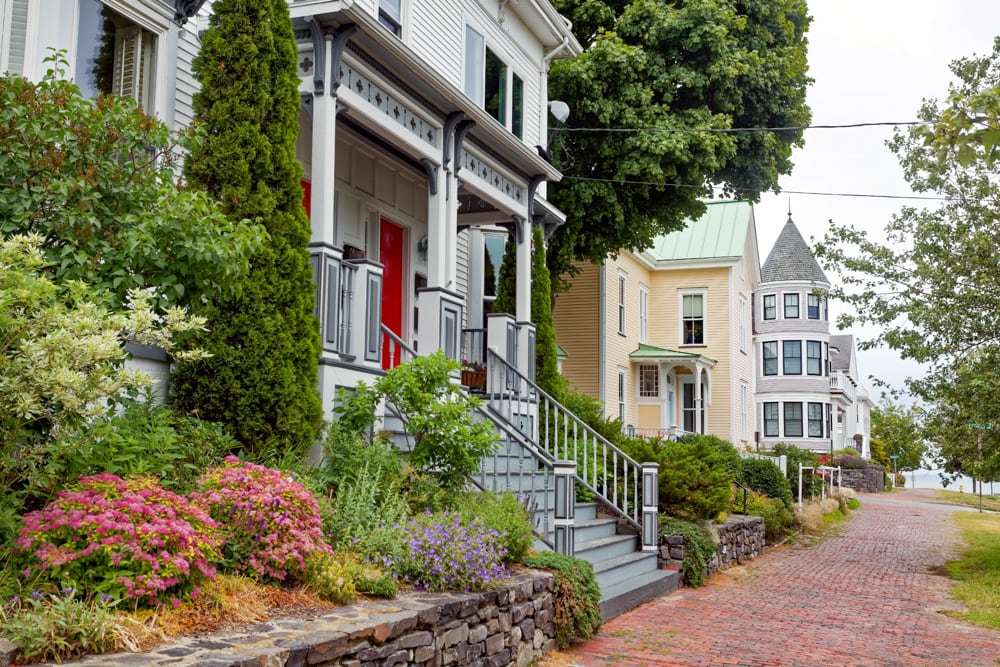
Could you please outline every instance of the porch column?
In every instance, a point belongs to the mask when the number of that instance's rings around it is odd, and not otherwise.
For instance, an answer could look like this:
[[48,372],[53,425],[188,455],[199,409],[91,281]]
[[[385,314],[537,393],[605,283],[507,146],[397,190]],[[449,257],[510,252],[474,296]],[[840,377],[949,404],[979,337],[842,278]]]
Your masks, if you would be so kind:
[[531,221],[515,218],[514,223],[520,228],[514,237],[518,244],[516,251],[516,314],[518,345],[516,363],[518,371],[531,381],[535,380],[535,327],[531,320],[531,271],[533,234]]
[[[314,95],[312,101],[313,112],[312,123],[312,156],[310,210],[311,216],[311,244],[332,248],[336,246],[335,209],[335,157],[337,101],[335,97],[328,95]],[[324,48],[329,48],[329,42],[324,42]]]
[[694,388],[695,398],[694,404],[695,412],[695,417],[694,422],[695,428],[695,432],[699,434],[703,432],[702,417],[702,407],[703,403],[702,390],[702,368],[697,368],[695,374]]

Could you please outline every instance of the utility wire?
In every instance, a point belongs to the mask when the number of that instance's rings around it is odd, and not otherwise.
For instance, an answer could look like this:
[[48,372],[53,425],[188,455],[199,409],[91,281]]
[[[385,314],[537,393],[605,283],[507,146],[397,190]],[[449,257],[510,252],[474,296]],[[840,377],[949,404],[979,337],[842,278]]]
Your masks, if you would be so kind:
[[[781,189],[780,194],[810,195],[815,196],[846,197],[891,199],[910,200],[943,201],[959,201],[959,198],[940,197],[913,195],[889,195],[862,193],[845,193],[810,191],[802,191]],[[681,189],[694,189],[705,190],[709,188],[715,189],[715,187],[708,184],[704,185],[678,184],[646,181],[622,180],[565,175],[561,180],[569,180],[610,183],[614,184],[643,185]],[[732,187],[728,189],[735,192],[758,192],[748,188]]]
[[927,125],[932,123],[922,121],[906,121],[902,122],[873,122],[846,124],[834,124],[784,127],[751,127],[729,128],[596,128],[564,127],[559,130],[563,132],[612,133],[692,133],[696,132],[711,133],[746,133],[792,131],[819,129],[845,129],[886,126],[908,126]]

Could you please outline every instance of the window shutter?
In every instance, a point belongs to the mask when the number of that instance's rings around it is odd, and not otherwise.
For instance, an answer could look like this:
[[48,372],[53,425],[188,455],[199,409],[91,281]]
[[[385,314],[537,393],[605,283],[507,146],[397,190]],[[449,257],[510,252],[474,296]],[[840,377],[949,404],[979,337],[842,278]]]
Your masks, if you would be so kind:
[[27,26],[28,0],[0,0],[0,73],[8,72],[15,74],[23,74]]
[[153,35],[142,30],[140,26],[130,25],[116,29],[115,42],[115,59],[112,89],[113,94],[134,99],[148,112],[151,106],[150,81],[153,74],[153,62],[154,40]]

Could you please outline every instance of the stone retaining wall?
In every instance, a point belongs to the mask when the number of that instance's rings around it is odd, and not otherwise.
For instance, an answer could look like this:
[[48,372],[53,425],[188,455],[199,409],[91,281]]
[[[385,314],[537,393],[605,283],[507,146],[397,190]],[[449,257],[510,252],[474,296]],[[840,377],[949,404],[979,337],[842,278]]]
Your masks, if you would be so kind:
[[[720,569],[724,569],[756,557],[762,552],[765,545],[765,526],[763,517],[730,515],[724,523],[709,527],[716,542],[717,550],[707,567],[707,574],[711,574]],[[658,561],[661,567],[680,568],[684,557],[684,537],[677,535],[664,535],[660,537]]]
[[871,466],[861,469],[841,469],[842,479],[842,486],[851,488],[858,492],[871,493],[879,493],[884,491],[885,477],[885,469],[881,466]]
[[527,667],[555,646],[553,597],[554,577],[548,572],[531,571],[514,576],[498,590],[460,594],[406,593],[392,600],[366,602],[343,607],[317,618],[276,620],[234,633],[187,638],[157,647],[146,654],[108,654],[93,656],[62,665],[125,667],[168,664],[172,667],[326,667],[341,665],[348,667],[432,666]]

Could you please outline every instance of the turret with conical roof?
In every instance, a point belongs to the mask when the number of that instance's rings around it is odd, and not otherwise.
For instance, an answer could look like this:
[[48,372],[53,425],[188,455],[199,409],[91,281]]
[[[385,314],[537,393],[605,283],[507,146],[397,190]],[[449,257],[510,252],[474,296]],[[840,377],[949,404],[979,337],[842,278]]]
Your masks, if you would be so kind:
[[798,281],[807,281],[829,285],[829,281],[822,270],[789,214],[788,218],[761,270],[761,282]]

